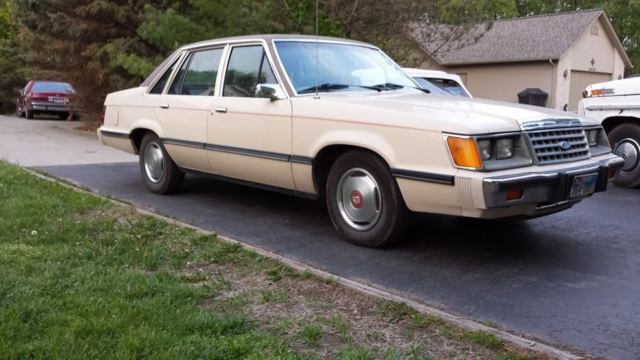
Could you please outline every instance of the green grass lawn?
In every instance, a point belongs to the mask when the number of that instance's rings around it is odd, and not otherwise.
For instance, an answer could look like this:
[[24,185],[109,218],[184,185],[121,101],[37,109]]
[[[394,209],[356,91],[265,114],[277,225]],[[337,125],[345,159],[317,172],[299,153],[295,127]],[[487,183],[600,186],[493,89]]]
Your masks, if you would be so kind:
[[236,247],[224,245],[208,236],[200,236],[191,231],[172,226],[153,218],[127,214],[110,203],[31,176],[15,167],[0,162],[0,358],[69,359],[122,358],[195,358],[218,359],[275,357],[280,358],[297,358],[280,340],[256,330],[251,320],[238,312],[209,312],[198,305],[205,300],[215,297],[217,289],[211,286],[192,286],[177,275],[175,271],[190,262],[207,261],[236,261],[233,254],[241,251]]
[[38,178],[17,167],[0,161],[0,359],[297,359],[302,358],[375,359],[527,359],[530,355],[510,348],[492,335],[461,330],[434,318],[422,316],[405,305],[387,302],[343,287],[334,281],[318,278],[308,272],[297,272],[272,260],[241,248],[149,216],[140,215],[133,209]]

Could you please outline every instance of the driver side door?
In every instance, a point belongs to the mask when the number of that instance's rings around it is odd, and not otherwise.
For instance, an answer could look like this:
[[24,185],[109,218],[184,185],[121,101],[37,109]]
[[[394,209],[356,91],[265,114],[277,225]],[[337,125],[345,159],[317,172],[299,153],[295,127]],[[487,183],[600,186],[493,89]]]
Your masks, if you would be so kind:
[[273,99],[262,97],[258,90],[261,84],[268,84],[274,87],[280,88],[269,57],[262,44],[244,44],[230,46],[224,73],[221,96],[216,96],[208,119],[207,140],[207,152],[213,172],[229,177],[282,188],[294,189],[291,163],[292,133],[292,107],[289,98]]

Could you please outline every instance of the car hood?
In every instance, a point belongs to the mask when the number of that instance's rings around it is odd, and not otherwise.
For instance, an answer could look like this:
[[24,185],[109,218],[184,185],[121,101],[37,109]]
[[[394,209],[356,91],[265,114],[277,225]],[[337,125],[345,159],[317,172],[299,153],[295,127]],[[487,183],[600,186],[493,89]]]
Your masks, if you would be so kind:
[[[481,99],[419,93],[412,91],[392,91],[379,93],[358,93],[321,94],[321,102],[306,96],[304,102],[316,101],[318,107],[311,111],[334,111],[333,117],[354,121],[359,120],[384,125],[406,127],[419,129],[470,134],[516,131],[520,131],[525,123],[551,119],[578,119],[585,125],[597,124],[574,113],[564,112],[541,107],[508,103]],[[365,113],[367,118],[363,118]]]

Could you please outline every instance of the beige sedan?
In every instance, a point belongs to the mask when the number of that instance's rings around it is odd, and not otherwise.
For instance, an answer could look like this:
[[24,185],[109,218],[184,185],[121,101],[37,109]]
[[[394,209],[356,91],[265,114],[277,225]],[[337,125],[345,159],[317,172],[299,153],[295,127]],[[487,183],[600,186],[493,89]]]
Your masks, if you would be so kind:
[[173,193],[180,188],[185,172],[203,173],[252,185],[325,200],[333,225],[344,238],[356,244],[374,247],[386,245],[402,237],[409,211],[482,218],[533,217],[567,209],[579,201],[607,188],[608,179],[624,162],[612,154],[601,126],[572,114],[533,107],[433,94],[418,89],[418,85],[378,48],[369,44],[341,39],[278,35],[259,35],[212,40],[183,46],[168,58],[138,87],[113,93],[106,97],[104,123],[97,132],[103,143],[139,155],[142,177],[147,187],[155,193]]

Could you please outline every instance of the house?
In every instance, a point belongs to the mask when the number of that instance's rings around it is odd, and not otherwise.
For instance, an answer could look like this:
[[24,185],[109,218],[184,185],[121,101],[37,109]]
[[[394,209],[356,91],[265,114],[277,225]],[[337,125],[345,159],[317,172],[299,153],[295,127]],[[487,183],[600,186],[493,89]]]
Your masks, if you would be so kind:
[[438,43],[413,36],[422,50],[427,54],[428,61],[421,66],[459,74],[471,92],[475,97],[511,102],[518,102],[517,94],[526,88],[539,88],[548,93],[546,107],[575,111],[586,86],[593,83],[623,78],[626,67],[631,67],[631,62],[604,11],[599,9],[499,20],[489,25],[472,27],[468,32],[478,34],[476,38],[465,45],[455,46],[445,50]]

